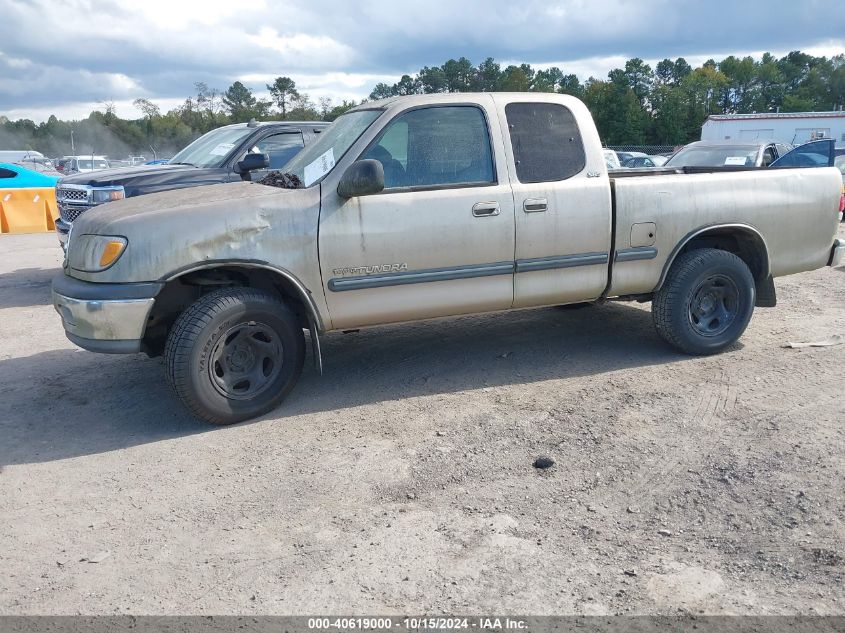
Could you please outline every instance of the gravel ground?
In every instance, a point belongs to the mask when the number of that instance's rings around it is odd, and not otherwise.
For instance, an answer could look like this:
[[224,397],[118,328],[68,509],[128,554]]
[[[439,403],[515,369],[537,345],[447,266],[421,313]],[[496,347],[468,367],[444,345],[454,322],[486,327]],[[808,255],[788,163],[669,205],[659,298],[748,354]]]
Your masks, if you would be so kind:
[[[65,338],[49,297],[49,279],[59,271],[60,254],[53,235],[0,236],[0,614],[296,614],[331,613],[670,614],[845,614],[845,432],[845,346],[785,350],[786,341],[816,341],[845,332],[845,266],[778,280],[779,307],[758,310],[739,345],[717,357],[693,358],[673,353],[654,334],[648,305],[611,304],[578,310],[547,309],[443,320],[326,336],[324,377],[309,366],[285,405],[259,420],[225,428],[209,427],[187,416],[165,385],[160,358],[98,355],[75,349]],[[556,462],[544,471],[531,465],[542,454]]]

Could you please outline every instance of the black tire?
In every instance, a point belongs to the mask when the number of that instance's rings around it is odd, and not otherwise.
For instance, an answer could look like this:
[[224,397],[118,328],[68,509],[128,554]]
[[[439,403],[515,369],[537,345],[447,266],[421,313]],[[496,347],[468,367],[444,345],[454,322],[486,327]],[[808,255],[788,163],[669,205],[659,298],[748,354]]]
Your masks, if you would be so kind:
[[164,355],[167,380],[183,404],[196,416],[213,424],[226,425],[258,416],[277,407],[294,387],[302,371],[305,349],[303,330],[296,317],[277,296],[261,290],[245,287],[234,287],[214,291],[200,298],[178,317],[168,335]]
[[744,261],[730,252],[714,249],[698,249],[683,254],[674,262],[661,289],[655,294],[652,304],[653,321],[659,335],[672,346],[687,354],[702,355],[718,353],[736,342],[747,327],[754,309],[756,289],[753,276]]

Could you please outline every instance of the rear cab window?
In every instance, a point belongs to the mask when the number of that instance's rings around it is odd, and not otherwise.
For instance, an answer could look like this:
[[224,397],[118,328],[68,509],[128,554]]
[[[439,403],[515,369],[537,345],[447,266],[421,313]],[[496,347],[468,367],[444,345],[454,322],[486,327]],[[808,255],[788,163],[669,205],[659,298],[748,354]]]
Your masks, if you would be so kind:
[[574,116],[570,109],[563,105],[550,103],[517,103],[508,103],[505,108],[518,181],[525,183],[551,182],[565,180],[581,172],[586,167],[586,155],[581,135]]

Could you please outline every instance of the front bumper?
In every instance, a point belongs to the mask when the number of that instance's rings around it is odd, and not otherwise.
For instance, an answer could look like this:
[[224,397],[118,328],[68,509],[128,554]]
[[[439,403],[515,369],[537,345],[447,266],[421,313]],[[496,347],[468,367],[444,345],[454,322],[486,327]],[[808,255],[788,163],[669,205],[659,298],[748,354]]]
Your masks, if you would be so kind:
[[52,295],[54,307],[61,317],[66,335],[71,342],[90,351],[104,353],[136,353],[141,351],[141,345],[149,315],[155,301],[155,297],[164,285],[157,283],[102,284],[81,281],[65,275],[59,275],[53,279]]
[[834,240],[834,244],[831,250],[831,256],[828,265],[831,266],[839,266],[845,259],[845,241],[838,238]]
[[56,233],[62,249],[66,252],[70,229],[71,229],[71,224],[59,217],[55,222]]
[[66,244],[71,225],[71,224],[60,217],[55,220],[56,231],[59,236],[60,241]]

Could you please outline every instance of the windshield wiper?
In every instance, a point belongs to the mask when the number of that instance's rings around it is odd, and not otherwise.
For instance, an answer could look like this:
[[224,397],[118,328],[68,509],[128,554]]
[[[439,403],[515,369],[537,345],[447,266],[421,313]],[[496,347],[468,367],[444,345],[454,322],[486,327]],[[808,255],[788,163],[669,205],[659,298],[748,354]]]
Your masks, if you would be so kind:
[[186,165],[194,167],[198,167],[195,164],[187,162],[170,162],[167,164],[176,165]]

